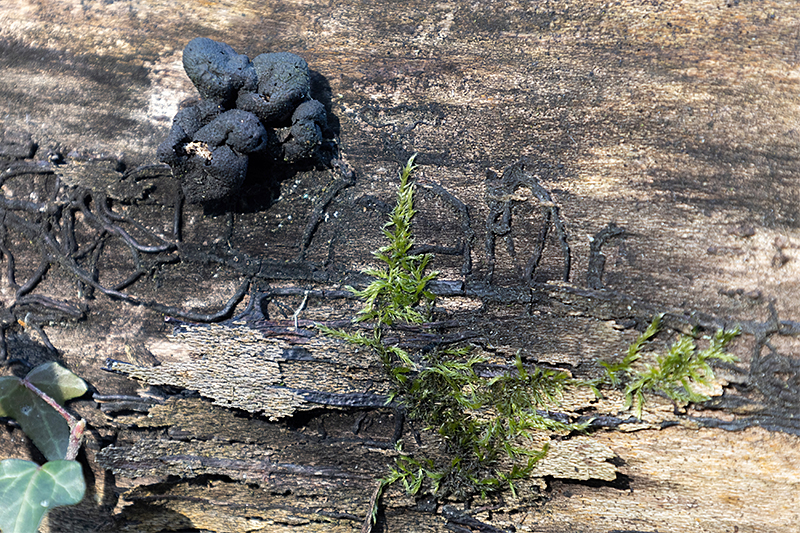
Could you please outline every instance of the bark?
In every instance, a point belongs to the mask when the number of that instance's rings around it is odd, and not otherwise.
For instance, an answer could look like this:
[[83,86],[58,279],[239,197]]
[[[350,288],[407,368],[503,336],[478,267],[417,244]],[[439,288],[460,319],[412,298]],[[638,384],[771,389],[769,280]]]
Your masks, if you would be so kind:
[[[44,531],[359,531],[380,478],[394,462],[398,437],[414,452],[437,446],[436,438],[403,420],[395,405],[384,406],[389,388],[375,355],[314,334],[312,322],[345,324],[360,307],[343,287],[363,284],[394,196],[397,168],[417,152],[417,251],[435,253],[438,324],[428,330],[395,332],[397,343],[465,342],[497,364],[510,365],[518,352],[527,363],[556,366],[584,379],[599,376],[597,361],[618,358],[656,313],[667,313],[656,348],[697,327],[702,334],[739,323],[743,333],[732,348],[741,361],[719,369],[713,400],[678,413],[667,400],[651,399],[641,423],[632,421],[619,392],[597,401],[583,390],[570,391],[557,413],[597,420],[590,435],[551,440],[552,450],[530,482],[488,500],[454,501],[409,496],[394,486],[383,496],[377,531],[791,531],[798,520],[798,319],[797,78],[799,7],[793,2],[472,2],[233,2],[55,3],[13,0],[0,7],[2,155],[2,318],[7,358],[33,364],[58,359],[94,386],[94,396],[70,404],[92,427],[83,458],[91,492],[80,506],[52,511]],[[312,94],[329,110],[333,159],[314,168],[264,169],[265,181],[247,183],[234,202],[214,208],[179,204],[175,181],[154,159],[180,101],[197,95],[179,63],[185,42],[200,35],[226,42],[243,54],[290,50],[306,58],[313,72]],[[4,457],[36,455],[18,428],[0,436]]]

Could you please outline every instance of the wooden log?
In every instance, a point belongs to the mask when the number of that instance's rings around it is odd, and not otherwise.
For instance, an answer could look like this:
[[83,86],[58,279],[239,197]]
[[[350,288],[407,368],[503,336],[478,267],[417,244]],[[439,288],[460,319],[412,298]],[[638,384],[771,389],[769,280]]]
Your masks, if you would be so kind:
[[[763,4],[740,2],[388,2],[204,2],[87,3],[10,0],[0,5],[0,96],[3,218],[2,317],[8,356],[34,364],[58,358],[93,385],[98,397],[72,404],[94,431],[85,449],[90,494],[80,506],[51,512],[44,531],[359,531],[378,479],[394,463],[397,423],[393,409],[309,404],[294,393],[281,410],[269,411],[220,392],[222,382],[179,381],[176,365],[203,360],[202,352],[175,339],[164,315],[224,320],[241,313],[259,291],[272,295],[258,304],[273,321],[289,320],[311,290],[301,321],[349,321],[359,302],[325,297],[366,281],[360,273],[382,242],[380,229],[393,202],[397,167],[418,152],[416,242],[451,284],[440,288],[440,314],[458,323],[447,332],[472,342],[480,353],[509,365],[518,351],[527,362],[558,366],[584,378],[597,374],[597,360],[618,357],[656,313],[666,312],[665,325],[675,332],[742,324],[744,333],[733,348],[741,362],[720,371],[714,400],[675,415],[669,402],[653,400],[642,424],[619,424],[554,448],[551,466],[512,496],[468,503],[409,497],[396,487],[386,493],[379,523],[387,531],[732,531],[792,531],[798,521],[798,474],[797,251],[797,27],[800,7],[787,0]],[[334,167],[282,172],[277,183],[248,185],[232,208],[215,211],[184,205],[180,226],[174,226],[176,182],[153,164],[180,102],[197,95],[181,67],[181,51],[189,39],[202,35],[226,42],[243,54],[291,50],[311,65],[314,95],[326,105],[338,151]],[[375,399],[387,394],[379,373],[362,356],[344,352],[332,368],[350,368],[323,380],[290,358],[248,369],[262,374],[283,364],[281,378],[299,375],[296,390],[318,390],[325,380],[334,394],[365,394],[364,379],[374,380]],[[563,412],[626,420],[620,393],[600,402],[572,391]],[[172,371],[172,386],[204,391],[205,399],[170,387],[148,386],[103,369],[108,358],[154,373]],[[23,435],[17,428],[0,436],[2,455],[31,455]],[[260,393],[279,382],[273,372],[266,380],[247,384]],[[242,331],[234,323],[224,335],[240,349]],[[405,444],[419,445],[406,425]],[[73,227],[76,250],[65,237]]]

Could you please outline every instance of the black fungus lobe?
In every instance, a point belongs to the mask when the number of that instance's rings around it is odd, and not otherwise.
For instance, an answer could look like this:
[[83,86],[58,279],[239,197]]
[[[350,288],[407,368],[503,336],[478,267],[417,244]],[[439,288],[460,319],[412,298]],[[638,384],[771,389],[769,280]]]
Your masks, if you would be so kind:
[[327,125],[327,115],[323,104],[316,100],[308,100],[299,105],[293,113],[290,135],[283,144],[284,156],[285,161],[292,162],[308,158],[313,155],[322,137],[322,131]]
[[287,53],[270,53],[257,56],[253,61],[254,68],[258,78],[257,91],[241,91],[236,103],[237,107],[254,113],[263,122],[268,125],[279,124],[290,118],[294,109],[301,102],[309,98],[308,94],[310,90],[310,75],[307,62],[295,54]]
[[204,100],[210,100],[223,105],[229,104],[240,89],[254,90],[257,81],[255,69],[247,56],[238,54],[227,44],[217,42],[207,38],[195,38],[184,48],[183,59],[184,69]]

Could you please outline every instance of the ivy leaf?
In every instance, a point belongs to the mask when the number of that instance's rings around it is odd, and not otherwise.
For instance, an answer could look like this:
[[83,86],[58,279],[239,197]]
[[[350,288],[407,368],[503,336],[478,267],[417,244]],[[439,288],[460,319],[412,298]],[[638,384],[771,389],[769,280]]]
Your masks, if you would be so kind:
[[[65,419],[52,407],[39,396],[26,387],[21,379],[14,376],[0,377],[0,415],[12,418],[18,422],[26,435],[30,438],[47,459],[51,461],[64,458],[69,444],[69,427]],[[83,395],[87,389],[85,382],[57,363],[51,362],[34,368],[24,379],[31,383],[59,403]]]
[[33,384],[52,398],[58,403],[62,405],[68,400],[79,397],[86,393],[88,389],[86,383],[80,378],[62,366],[55,362],[49,362],[38,366],[29,372],[25,379]]
[[35,463],[18,459],[8,459],[0,462],[0,525],[0,529],[5,533],[35,533],[47,511],[55,507],[78,504],[83,498],[86,489],[81,466],[78,462],[63,460],[50,461],[41,467]]

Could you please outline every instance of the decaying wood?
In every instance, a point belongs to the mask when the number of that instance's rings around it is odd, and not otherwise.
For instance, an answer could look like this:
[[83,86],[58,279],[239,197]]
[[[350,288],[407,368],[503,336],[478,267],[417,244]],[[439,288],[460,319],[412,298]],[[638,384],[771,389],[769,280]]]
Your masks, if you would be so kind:
[[[308,329],[295,330],[290,322],[282,325],[248,320],[246,316],[222,325],[178,325],[170,343],[156,347],[161,365],[150,368],[112,362],[110,368],[155,385],[171,385],[195,390],[219,404],[262,413],[273,418],[288,416],[299,405],[291,398],[269,395],[277,382],[284,391],[322,392],[302,408],[335,406],[332,397],[351,390],[378,418],[387,392],[384,373],[374,356],[339,341],[318,336]],[[220,475],[265,487],[293,487],[307,483],[324,492],[336,490],[345,479],[351,488],[358,484],[361,498],[337,503],[353,520],[366,505],[370,484],[396,453],[392,443],[400,436],[414,444],[414,436],[387,431],[392,424],[384,418],[384,432],[380,439],[361,434],[355,422],[349,442],[362,445],[353,470],[302,465],[295,454],[297,442],[276,447],[271,437],[249,444],[228,443],[258,432],[235,425],[223,435],[215,435],[215,428],[228,425],[215,418],[198,415],[203,409],[185,407],[200,400],[173,400],[150,409],[148,416],[123,416],[116,420],[128,426],[169,428],[169,438],[133,440],[131,445],[119,444],[103,449],[98,462],[118,475],[136,478],[157,475],[174,475],[184,479]],[[563,418],[594,420],[594,426],[629,432],[678,426],[695,431],[701,426],[741,428],[759,424],[767,411],[781,408],[781,402],[757,401],[742,394],[738,418],[730,419],[730,409],[719,409],[711,416],[706,413],[676,414],[671,402],[650,400],[641,419],[618,417],[625,412],[623,395],[609,390],[601,401],[588,389],[571,389],[565,394],[563,402],[555,408]],[[618,490],[631,487],[628,469],[615,466],[628,463],[609,446],[616,438],[602,443],[593,436],[550,440],[551,449],[533,473],[534,479],[522,485],[533,495],[547,485],[535,483],[536,479],[602,480]],[[600,313],[649,316],[653,309],[634,311],[625,296],[551,285],[547,289],[554,306],[571,297],[564,309],[580,309],[579,302],[594,298],[608,301],[610,306],[596,306]],[[275,374],[247,383],[258,388],[240,396],[227,392],[225,384],[243,382],[242,376],[263,374],[273,364]],[[707,327],[719,326],[708,317],[688,317],[675,312],[666,319],[678,329],[687,329],[701,321]],[[435,454],[436,440],[427,435],[416,446],[406,447],[405,452]],[[488,339],[474,333],[471,338],[479,354],[495,358],[502,345],[492,345],[493,354],[478,347]],[[327,454],[317,444],[303,443],[315,466]],[[516,502],[494,505],[494,515],[520,512]],[[128,493],[127,498],[137,502],[148,494],[143,487]],[[757,334],[764,326],[743,323],[746,336]],[[505,331],[524,331],[525,325],[513,321]],[[790,415],[782,422],[784,430],[793,431]],[[691,480],[698,472],[685,471],[679,475]],[[466,286],[463,294],[480,292],[479,288]],[[539,294],[539,311],[545,309],[544,294]],[[321,430],[322,441],[337,440]],[[530,443],[535,450],[550,439]],[[722,395],[722,381],[711,394]],[[242,403],[241,398],[256,399],[257,403]],[[740,383],[754,382],[735,374]],[[260,519],[270,520],[273,515],[265,512]],[[350,380],[354,371],[360,379]],[[305,507],[308,517],[315,514]]]
[[[372,405],[386,395],[386,385],[369,355],[338,348],[327,361],[295,358],[299,346],[333,341],[303,335],[313,322],[347,323],[358,308],[343,286],[361,285],[394,200],[397,167],[417,152],[417,252],[433,252],[440,276],[438,316],[449,339],[460,339],[497,364],[509,364],[518,351],[526,363],[556,366],[578,377],[596,377],[598,360],[618,357],[655,314],[664,313],[665,332],[652,347],[662,349],[675,334],[742,324],[743,334],[734,344],[739,363],[718,368],[713,400],[679,413],[658,397],[648,404],[642,424],[631,419],[618,393],[597,401],[583,389],[565,394],[559,414],[597,419],[593,433],[575,438],[547,435],[553,450],[534,480],[494,499],[459,502],[410,497],[394,486],[385,494],[377,528],[386,531],[793,531],[800,520],[798,306],[798,76],[800,6],[788,0],[765,3],[728,1],[356,2],[64,2],[12,0],[0,4],[0,150],[2,191],[0,321],[11,371],[57,358],[93,385],[96,395],[71,405],[93,428],[84,453],[90,493],[81,505],[52,512],[45,531],[359,531],[378,479],[394,461],[397,435],[411,452],[436,442],[390,407]],[[305,57],[313,72],[312,93],[328,108],[337,157],[332,168],[282,170],[275,183],[250,183],[226,210],[179,205],[174,182],[154,158],[180,102],[197,95],[182,70],[180,52],[190,38],[203,35],[226,42],[244,54],[291,50]],[[0,449],[20,458],[33,454],[19,429],[0,435]],[[260,312],[280,338],[230,319]],[[107,359],[154,384],[105,371]],[[258,398],[223,390],[234,376]],[[359,407],[330,405],[342,394],[358,394]],[[297,378],[284,402],[268,395]],[[216,361],[213,379],[202,380],[202,362]],[[164,314],[184,321],[177,336]],[[211,341],[226,343],[215,357],[207,348]]]
[[380,407],[388,403],[389,386],[376,355],[365,349],[355,349],[343,342],[311,334],[307,331],[284,328],[283,334],[273,331],[269,340],[258,331],[244,326],[223,326],[212,325],[205,327],[187,327],[176,333],[177,341],[172,352],[191,350],[189,360],[173,363],[165,362],[151,369],[110,360],[107,368],[154,385],[169,385],[196,391],[220,405],[264,415],[273,421],[324,405],[346,407]]

